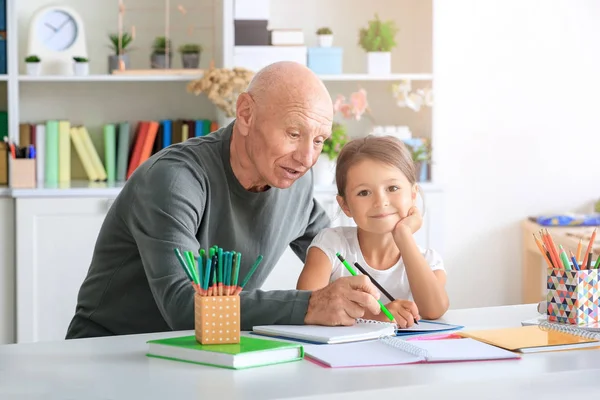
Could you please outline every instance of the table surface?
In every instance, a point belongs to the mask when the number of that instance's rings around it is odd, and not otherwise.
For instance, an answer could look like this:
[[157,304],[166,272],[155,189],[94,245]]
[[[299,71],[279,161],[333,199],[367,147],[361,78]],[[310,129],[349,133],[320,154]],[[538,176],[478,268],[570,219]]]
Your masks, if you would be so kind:
[[[147,340],[189,334],[193,331],[167,333],[7,345],[0,346],[0,399],[26,398],[31,399],[179,399],[206,398],[208,392],[218,399],[328,398],[363,399],[368,396],[373,400],[391,395],[411,395],[419,399],[468,398],[505,399],[509,396],[520,398],[564,398],[578,394],[597,392],[597,382],[600,375],[600,350],[577,350],[523,355],[520,360],[488,361],[338,369],[324,368],[306,360],[284,364],[237,371],[146,357]],[[535,304],[447,311],[442,321],[462,325],[467,329],[481,329],[520,326],[520,321],[538,316]]]

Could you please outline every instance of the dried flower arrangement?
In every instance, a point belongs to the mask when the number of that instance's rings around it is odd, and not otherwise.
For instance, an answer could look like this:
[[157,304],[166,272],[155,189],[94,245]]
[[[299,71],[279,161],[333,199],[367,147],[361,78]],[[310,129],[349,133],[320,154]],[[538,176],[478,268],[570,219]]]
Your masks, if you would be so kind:
[[224,112],[225,116],[230,118],[236,116],[236,104],[238,96],[246,89],[255,73],[244,68],[236,67],[232,69],[222,68],[211,68],[205,71],[202,77],[187,84],[187,91],[196,95],[203,93],[207,96],[209,100]]

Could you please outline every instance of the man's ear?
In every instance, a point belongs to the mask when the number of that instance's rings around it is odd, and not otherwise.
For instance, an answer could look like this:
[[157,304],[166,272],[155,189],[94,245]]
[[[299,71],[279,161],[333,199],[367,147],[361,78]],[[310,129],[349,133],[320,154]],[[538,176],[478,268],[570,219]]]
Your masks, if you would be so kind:
[[347,204],[342,196],[337,195],[336,198],[338,204],[344,213],[347,217],[352,218],[352,216],[350,210],[347,205]]
[[243,91],[238,97],[236,104],[236,120],[235,125],[239,128],[239,132],[244,136],[247,136],[253,119],[255,104],[251,96],[247,93]]

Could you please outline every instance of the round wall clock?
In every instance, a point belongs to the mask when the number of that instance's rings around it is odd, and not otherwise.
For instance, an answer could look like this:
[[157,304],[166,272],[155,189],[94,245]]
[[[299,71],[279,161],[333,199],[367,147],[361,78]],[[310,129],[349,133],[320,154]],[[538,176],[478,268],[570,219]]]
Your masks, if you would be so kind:
[[28,55],[37,55],[41,60],[41,73],[45,75],[73,75],[73,57],[87,57],[87,52],[84,27],[82,20],[78,13],[70,7],[60,6],[49,6],[36,11],[30,22],[28,46]]

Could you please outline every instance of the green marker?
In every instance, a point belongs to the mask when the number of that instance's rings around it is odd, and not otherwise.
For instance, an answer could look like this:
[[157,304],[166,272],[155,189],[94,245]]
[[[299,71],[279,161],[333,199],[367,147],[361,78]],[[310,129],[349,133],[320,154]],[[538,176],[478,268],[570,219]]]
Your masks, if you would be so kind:
[[[357,276],[356,272],[340,254],[341,253],[336,253],[336,255],[340,260],[346,268],[353,276]],[[380,300],[377,300],[380,305],[380,309],[393,323],[394,319],[394,318],[392,314],[387,309]]]

